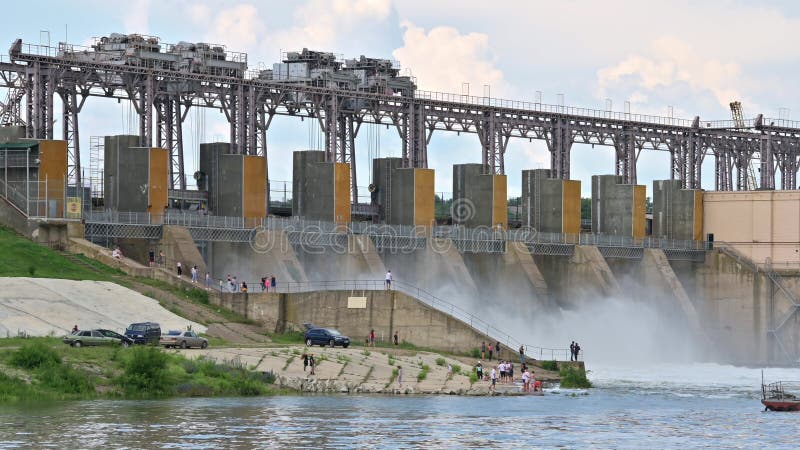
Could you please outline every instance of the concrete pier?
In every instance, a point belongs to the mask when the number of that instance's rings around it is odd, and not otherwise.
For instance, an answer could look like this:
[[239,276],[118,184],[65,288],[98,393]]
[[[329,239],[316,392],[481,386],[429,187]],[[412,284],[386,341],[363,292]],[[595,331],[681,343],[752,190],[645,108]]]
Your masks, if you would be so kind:
[[698,189],[683,189],[681,180],[653,180],[653,210],[652,237],[683,240],[703,240],[703,191]]
[[230,143],[208,143],[200,145],[200,179],[197,184],[208,192],[208,209],[216,215],[234,217],[257,218],[265,217],[267,213],[268,192],[267,185],[267,159],[262,156],[235,154],[230,154]]
[[138,147],[139,136],[120,135],[118,136],[106,136],[104,144],[104,168],[105,186],[104,197],[105,207],[114,210],[128,212],[145,212],[161,214],[168,205],[169,173],[169,155],[166,149]]
[[642,185],[630,185],[622,184],[622,177],[614,175],[592,176],[592,232],[600,234],[641,238],[645,236],[646,187]]
[[484,227],[500,227],[504,229],[508,227],[507,194],[507,181],[505,175],[489,174],[483,174],[483,164],[462,164],[453,166],[453,204],[452,219],[454,224],[462,225],[469,228]]
[[381,158],[373,160],[373,183],[376,189],[375,199],[380,208],[383,221],[388,224],[420,226],[432,227],[434,220],[434,171],[430,169],[402,167],[402,158]]
[[580,181],[555,179],[550,178],[550,169],[522,170],[522,207],[521,218],[523,227],[531,227],[538,231],[571,234],[580,233],[581,215]]
[[340,223],[349,223],[351,219],[350,186],[350,170],[348,164],[331,162],[325,162],[323,151],[296,151],[293,155],[293,185],[292,214],[307,219],[329,221]]

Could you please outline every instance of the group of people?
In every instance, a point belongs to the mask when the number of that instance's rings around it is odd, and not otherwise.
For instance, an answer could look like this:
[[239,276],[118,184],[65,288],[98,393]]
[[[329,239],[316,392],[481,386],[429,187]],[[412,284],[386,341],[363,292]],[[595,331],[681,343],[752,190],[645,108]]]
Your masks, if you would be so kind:
[[262,292],[271,292],[269,291],[276,292],[277,290],[277,280],[275,275],[270,275],[266,274],[261,279],[261,284]]
[[488,360],[493,360],[495,353],[499,361],[500,356],[501,346],[500,342],[495,342],[497,343],[493,346],[490,342],[487,347],[486,341],[483,341],[481,347],[481,360],[486,359],[486,355],[488,350]]
[[[371,328],[369,335],[365,339],[365,346],[375,347],[376,337],[375,330]],[[397,329],[392,337],[394,346],[399,345],[399,335]]]
[[316,361],[312,352],[310,355],[304,352],[302,356],[303,363],[303,367],[304,373],[310,366],[310,375],[315,375]]
[[[489,392],[495,392],[497,383],[505,384],[514,382],[514,366],[512,362],[508,361],[500,361],[496,367],[492,367],[487,379],[490,381]],[[531,392],[531,387],[535,393],[541,390],[541,381],[535,380],[535,373],[532,369],[530,370],[525,362],[521,363],[522,377],[522,392]],[[484,371],[481,360],[476,365],[475,371],[479,380],[485,380],[487,377]]]
[[579,359],[579,353],[581,349],[581,348],[577,342],[573,341],[572,342],[570,346],[571,357],[570,361],[578,361]]

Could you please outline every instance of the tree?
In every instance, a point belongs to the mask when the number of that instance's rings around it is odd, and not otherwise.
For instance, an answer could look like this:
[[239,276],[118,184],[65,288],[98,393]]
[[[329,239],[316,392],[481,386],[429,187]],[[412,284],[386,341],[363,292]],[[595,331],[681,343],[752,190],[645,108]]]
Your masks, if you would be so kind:
[[591,220],[591,198],[581,198],[581,220]]

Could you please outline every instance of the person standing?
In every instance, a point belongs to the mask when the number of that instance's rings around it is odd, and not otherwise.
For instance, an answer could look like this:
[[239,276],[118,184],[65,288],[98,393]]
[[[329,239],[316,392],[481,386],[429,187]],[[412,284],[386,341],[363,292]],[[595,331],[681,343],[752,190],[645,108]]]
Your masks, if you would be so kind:
[[190,270],[191,276],[191,282],[193,283],[197,283],[198,275],[198,271],[197,266],[192,266]]
[[579,353],[581,349],[578,343],[576,341],[574,349],[575,361],[579,361]]
[[496,342],[495,349],[496,357],[497,355],[498,359],[501,357],[501,347],[500,342]]
[[529,386],[528,384],[529,380],[529,372],[525,369],[522,374],[522,380],[523,384],[522,391],[524,392],[528,392]]
[[492,369],[490,373],[490,381],[491,383],[489,389],[490,393],[495,391],[497,374],[496,370],[493,366]]
[[386,290],[390,290],[391,288],[392,278],[392,274],[390,269],[386,274],[385,285]]
[[402,388],[402,377],[403,371],[402,373],[402,368],[399,364],[397,367],[397,379],[398,387]]
[[521,344],[519,350],[520,360],[520,364],[524,364],[525,363],[524,346],[522,345]]
[[480,360],[476,366],[476,369],[475,369],[478,380],[479,381],[483,381],[483,367],[481,362]]
[[165,258],[163,250],[160,250],[159,252],[158,261],[158,265],[162,267],[164,267],[165,263]]
[[247,293],[248,289],[247,283],[244,281],[243,280],[241,287],[241,292],[246,293]]
[[208,272],[206,272],[205,277],[205,285],[207,289],[210,289],[211,285],[211,280],[210,273]]
[[394,344],[395,346],[399,345],[398,331],[396,330],[393,337]]
[[273,274],[270,279],[270,283],[271,291],[273,292],[277,292],[277,281],[275,275]]
[[309,364],[309,357],[307,353],[305,352],[304,351],[302,355],[303,365],[303,371],[306,372],[306,370]]
[[182,275],[182,264],[179,260],[176,264],[177,273],[178,277],[181,277]]
[[308,363],[310,367],[310,373],[311,375],[315,375],[315,359],[313,353],[308,357]]
[[570,361],[574,361],[575,355],[575,341],[572,341],[570,345]]
[[266,276],[262,276],[260,281],[261,281],[262,292],[266,292],[267,290],[267,278]]
[[483,341],[481,347],[481,359],[485,359],[486,349],[486,343],[487,342]]
[[374,329],[371,329],[369,337],[370,345],[371,347],[375,347],[375,334]]
[[488,357],[489,361],[492,361],[493,359],[493,348],[491,342],[488,346]]

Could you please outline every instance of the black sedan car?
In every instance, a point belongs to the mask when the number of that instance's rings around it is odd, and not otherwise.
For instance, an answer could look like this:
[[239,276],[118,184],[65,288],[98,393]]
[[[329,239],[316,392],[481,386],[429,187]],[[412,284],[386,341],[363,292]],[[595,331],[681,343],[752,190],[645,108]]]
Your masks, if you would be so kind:
[[339,331],[331,328],[310,328],[305,331],[304,339],[307,346],[311,346],[316,345],[325,346],[327,345],[331,347],[340,346],[344,348],[348,347],[350,343],[350,338],[341,334]]

